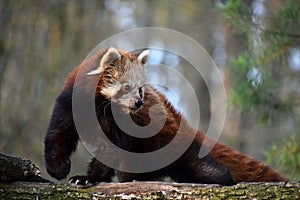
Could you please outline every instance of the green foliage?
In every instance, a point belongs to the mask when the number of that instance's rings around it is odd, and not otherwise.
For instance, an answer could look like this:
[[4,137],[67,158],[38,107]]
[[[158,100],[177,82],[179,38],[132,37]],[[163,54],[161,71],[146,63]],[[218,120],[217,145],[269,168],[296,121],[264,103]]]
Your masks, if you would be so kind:
[[[228,60],[227,65],[232,83],[232,88],[229,101],[231,106],[238,108],[242,112],[252,114],[259,123],[273,122],[272,126],[279,126],[276,122],[280,121],[281,127],[285,125],[287,117],[293,120],[293,129],[296,130],[299,123],[299,101],[300,99],[299,90],[295,89],[299,84],[299,69],[292,69],[288,60],[293,49],[300,49],[300,4],[298,0],[293,0],[281,1],[279,7],[265,5],[265,12],[260,14],[255,13],[253,5],[249,5],[244,1],[229,0],[222,11],[223,17],[231,29],[240,36],[242,44],[244,44],[243,52],[236,57]],[[300,179],[300,132],[284,140],[281,144],[273,144],[266,153],[267,162],[293,179]],[[279,129],[285,132],[294,132],[290,127],[285,129]],[[269,3],[265,1],[265,4]]]
[[251,7],[247,5],[244,1],[235,1],[229,0],[222,13],[225,20],[228,24],[230,28],[245,38],[246,50],[237,57],[229,59],[227,65],[230,71],[230,75],[233,85],[229,101],[231,105],[235,106],[242,112],[250,112],[258,116],[257,120],[265,119],[269,120],[274,118],[273,114],[278,112],[289,113],[292,111],[293,101],[289,98],[283,98],[280,94],[282,89],[281,85],[283,80],[290,71],[286,61],[291,48],[295,46],[300,46],[300,29],[295,27],[300,27],[300,5],[297,1],[293,0],[286,1],[279,10],[268,15],[256,15]]
[[276,95],[280,89],[279,84],[272,75],[270,68],[264,67],[260,61],[256,57],[252,56],[245,52],[245,53],[240,54],[237,58],[233,58],[228,61],[228,67],[230,71],[230,76],[233,83],[233,89],[232,89],[229,101],[229,105],[237,107],[241,111],[249,112],[252,114],[257,115],[258,122],[264,122],[272,119],[273,110],[286,111],[290,112],[292,107],[291,103],[287,101],[285,102],[280,100]]
[[274,91],[276,87],[276,83],[274,81],[270,81],[271,77],[269,77],[269,72],[265,69],[259,66],[258,62],[248,54],[244,52],[244,54],[239,55],[239,57],[235,59],[231,59],[228,65],[231,71],[231,76],[234,82],[235,88],[232,92],[232,95],[230,103],[233,105],[237,105],[241,110],[250,109],[254,106],[263,107],[267,105],[270,100],[274,95]]
[[[279,9],[278,14],[278,19],[281,20],[280,23],[281,26],[284,26],[284,28],[290,27],[292,30],[293,31],[299,28],[292,26],[296,24],[293,23],[300,23],[300,8],[299,1],[291,0],[287,0],[286,2],[285,0],[285,5],[281,8]],[[286,32],[288,32],[288,30],[286,29],[282,29]],[[287,25],[289,26],[286,26]]]
[[267,159],[267,163],[275,167],[285,174],[290,178],[295,180],[299,180],[300,178],[300,145],[299,147],[300,142],[300,138],[299,134],[293,134],[293,135],[285,139],[285,140],[282,145],[272,144],[268,151],[265,154]]
[[239,33],[244,33],[249,31],[249,26],[244,26],[245,22],[250,23],[251,21],[251,12],[248,6],[243,3],[243,1],[233,1],[229,0],[231,1],[227,1],[227,4],[223,13],[223,17],[230,27],[234,30]]

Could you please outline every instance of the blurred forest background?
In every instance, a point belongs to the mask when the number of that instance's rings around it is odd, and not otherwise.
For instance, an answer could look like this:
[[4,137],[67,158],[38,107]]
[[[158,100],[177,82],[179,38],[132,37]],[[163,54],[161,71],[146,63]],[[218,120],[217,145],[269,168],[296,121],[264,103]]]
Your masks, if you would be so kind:
[[[135,0],[69,1],[55,0],[47,1],[23,0],[19,1],[1,0],[0,6],[0,152],[29,158],[40,167],[43,176],[48,177],[44,167],[43,154],[43,141],[55,99],[58,95],[67,74],[84,59],[87,55],[98,43],[115,34],[132,28],[153,26],[169,28],[186,34],[201,44],[212,57],[223,75],[228,102],[226,121],[220,140],[250,155],[271,165],[290,178],[299,180],[300,176],[300,39],[300,5],[298,0],[248,0],[244,1],[208,0],[164,0],[158,1]],[[195,79],[197,90],[201,105],[201,128],[207,129],[211,113],[209,108],[210,100],[206,86],[201,79]],[[73,162],[71,174],[85,173],[87,163],[91,157],[80,144],[79,149],[72,158]],[[189,72],[185,72],[187,76],[194,76]]]

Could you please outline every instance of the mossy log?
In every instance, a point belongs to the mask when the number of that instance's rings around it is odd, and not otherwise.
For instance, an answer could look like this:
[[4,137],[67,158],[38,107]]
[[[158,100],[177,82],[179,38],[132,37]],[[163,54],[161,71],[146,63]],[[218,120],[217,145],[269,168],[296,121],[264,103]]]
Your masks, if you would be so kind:
[[0,183],[0,199],[66,199],[289,199],[300,199],[300,183],[296,182],[282,183],[243,183],[232,186],[207,185],[201,184],[185,184],[161,182],[139,182],[117,183],[102,183],[96,186],[88,188],[81,188],[59,184],[28,182],[16,182],[14,183]]
[[68,185],[59,184],[55,184],[41,177],[39,170],[30,160],[20,157],[16,157],[0,154],[0,199],[10,200],[11,199],[80,199],[290,199],[300,199],[300,182],[278,183],[243,183],[232,186],[206,185],[204,184],[192,184],[161,182],[139,182],[117,183],[101,183],[96,186],[88,188],[81,188]]

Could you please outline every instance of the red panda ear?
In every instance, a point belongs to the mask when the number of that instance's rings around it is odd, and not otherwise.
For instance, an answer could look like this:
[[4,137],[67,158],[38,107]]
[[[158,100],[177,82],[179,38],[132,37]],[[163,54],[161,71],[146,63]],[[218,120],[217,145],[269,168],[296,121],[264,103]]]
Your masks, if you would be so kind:
[[104,67],[104,65],[108,65],[113,63],[114,62],[118,60],[121,60],[121,55],[117,49],[113,47],[110,47],[107,51],[103,56],[100,63],[99,67]]
[[149,55],[149,50],[145,50],[141,52],[138,56],[138,61],[142,63],[143,65],[147,63]]
[[107,65],[109,65],[118,60],[121,60],[121,55],[116,48],[112,47],[110,47],[104,55],[103,55],[99,65],[98,68],[86,74],[88,75],[92,75],[99,74],[104,71]]

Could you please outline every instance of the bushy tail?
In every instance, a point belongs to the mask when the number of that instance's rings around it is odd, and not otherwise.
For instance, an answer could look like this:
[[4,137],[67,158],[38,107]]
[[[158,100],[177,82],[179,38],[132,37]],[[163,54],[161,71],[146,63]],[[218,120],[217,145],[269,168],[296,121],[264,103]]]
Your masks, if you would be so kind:
[[242,154],[230,147],[223,144],[217,143],[209,154],[215,161],[228,168],[234,181],[237,183],[240,182],[283,182],[289,181],[274,170],[269,167],[261,162],[254,159],[246,155]]

